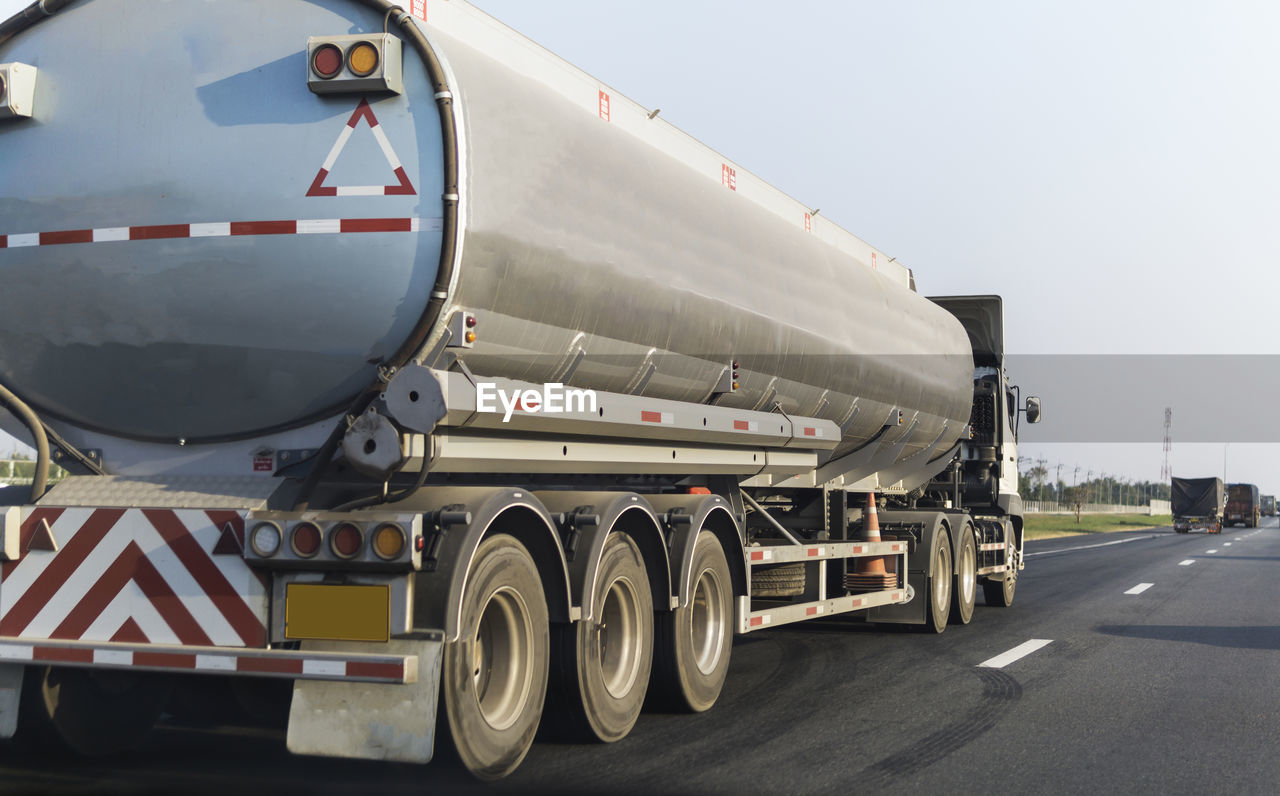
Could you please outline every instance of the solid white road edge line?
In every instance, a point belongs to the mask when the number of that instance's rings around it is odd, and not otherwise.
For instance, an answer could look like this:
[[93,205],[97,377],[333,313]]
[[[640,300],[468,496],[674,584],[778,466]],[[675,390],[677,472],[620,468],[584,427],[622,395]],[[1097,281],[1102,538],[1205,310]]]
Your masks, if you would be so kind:
[[1152,583],[1141,583],[1123,593],[1127,595],[1138,595],[1155,585]]
[[1154,536],[1147,536],[1145,537],[1136,537],[1102,543],[1067,548],[1056,550],[1025,553],[1023,557],[1054,554],[1091,549],[1137,541],[1147,540],[1157,538]]
[[989,659],[977,665],[980,668],[1002,668],[1050,644],[1053,640],[1041,639],[1032,639],[1006,652]]
[[1180,562],[1179,565],[1182,566],[1188,566],[1196,562],[1194,559],[1188,559]]

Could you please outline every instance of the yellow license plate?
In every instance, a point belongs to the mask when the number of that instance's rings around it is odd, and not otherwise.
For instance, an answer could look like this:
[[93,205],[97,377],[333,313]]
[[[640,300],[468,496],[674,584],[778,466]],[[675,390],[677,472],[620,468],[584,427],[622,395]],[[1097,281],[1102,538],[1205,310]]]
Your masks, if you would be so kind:
[[285,603],[285,637],[291,639],[342,640],[385,642],[389,640],[389,586],[358,586],[292,583],[287,585]]

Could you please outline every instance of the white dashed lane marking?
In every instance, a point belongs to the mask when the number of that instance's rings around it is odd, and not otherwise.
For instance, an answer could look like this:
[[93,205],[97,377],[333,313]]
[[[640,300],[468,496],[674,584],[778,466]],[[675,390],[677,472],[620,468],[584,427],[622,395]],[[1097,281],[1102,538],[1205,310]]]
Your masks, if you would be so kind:
[[1123,593],[1127,595],[1139,595],[1153,586],[1153,583],[1141,583]]
[[981,668],[993,668],[1000,669],[1050,644],[1053,640],[1039,639],[1032,639],[986,661],[977,665]]
[[1196,562],[1192,559],[1188,559],[1180,562],[1179,565],[1182,566],[1188,566],[1193,564]]

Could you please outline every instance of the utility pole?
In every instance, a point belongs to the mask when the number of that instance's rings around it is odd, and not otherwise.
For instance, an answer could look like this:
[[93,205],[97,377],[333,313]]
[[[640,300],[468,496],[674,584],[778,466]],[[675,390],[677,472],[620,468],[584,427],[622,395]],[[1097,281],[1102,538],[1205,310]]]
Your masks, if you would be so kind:
[[1170,464],[1171,444],[1171,420],[1172,412],[1171,407],[1165,407],[1164,412],[1163,462],[1161,473],[1161,480],[1165,482],[1171,482],[1171,468]]

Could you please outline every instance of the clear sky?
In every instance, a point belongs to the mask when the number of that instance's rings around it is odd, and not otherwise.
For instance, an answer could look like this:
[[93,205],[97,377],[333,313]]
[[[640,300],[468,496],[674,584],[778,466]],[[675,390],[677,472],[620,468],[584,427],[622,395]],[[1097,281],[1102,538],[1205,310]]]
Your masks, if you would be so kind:
[[[1032,361],[1015,379],[1045,402],[1045,421],[1024,435],[1023,454],[1087,471],[1154,480],[1160,476],[1164,406],[1173,407],[1173,470],[1182,476],[1221,475],[1226,442],[1229,479],[1255,481],[1266,492],[1280,492],[1280,428],[1259,427],[1280,387],[1280,349],[1273,305],[1280,296],[1280,190],[1280,102],[1280,4],[1264,0],[1071,0],[907,0],[891,3],[856,0],[610,0],[475,0],[475,4],[675,124],[914,269],[921,292],[930,295],[997,292],[1005,297],[1008,348]],[[1132,371],[1132,359],[1110,355],[1144,355],[1151,373],[1142,390],[1114,387],[1113,374]],[[1124,425],[1123,442],[1100,444],[1109,425],[1089,423],[1088,411]],[[28,3],[0,0],[0,16]],[[1276,375],[1276,382],[1252,379],[1260,372]],[[1237,373],[1249,387],[1232,389]]]

